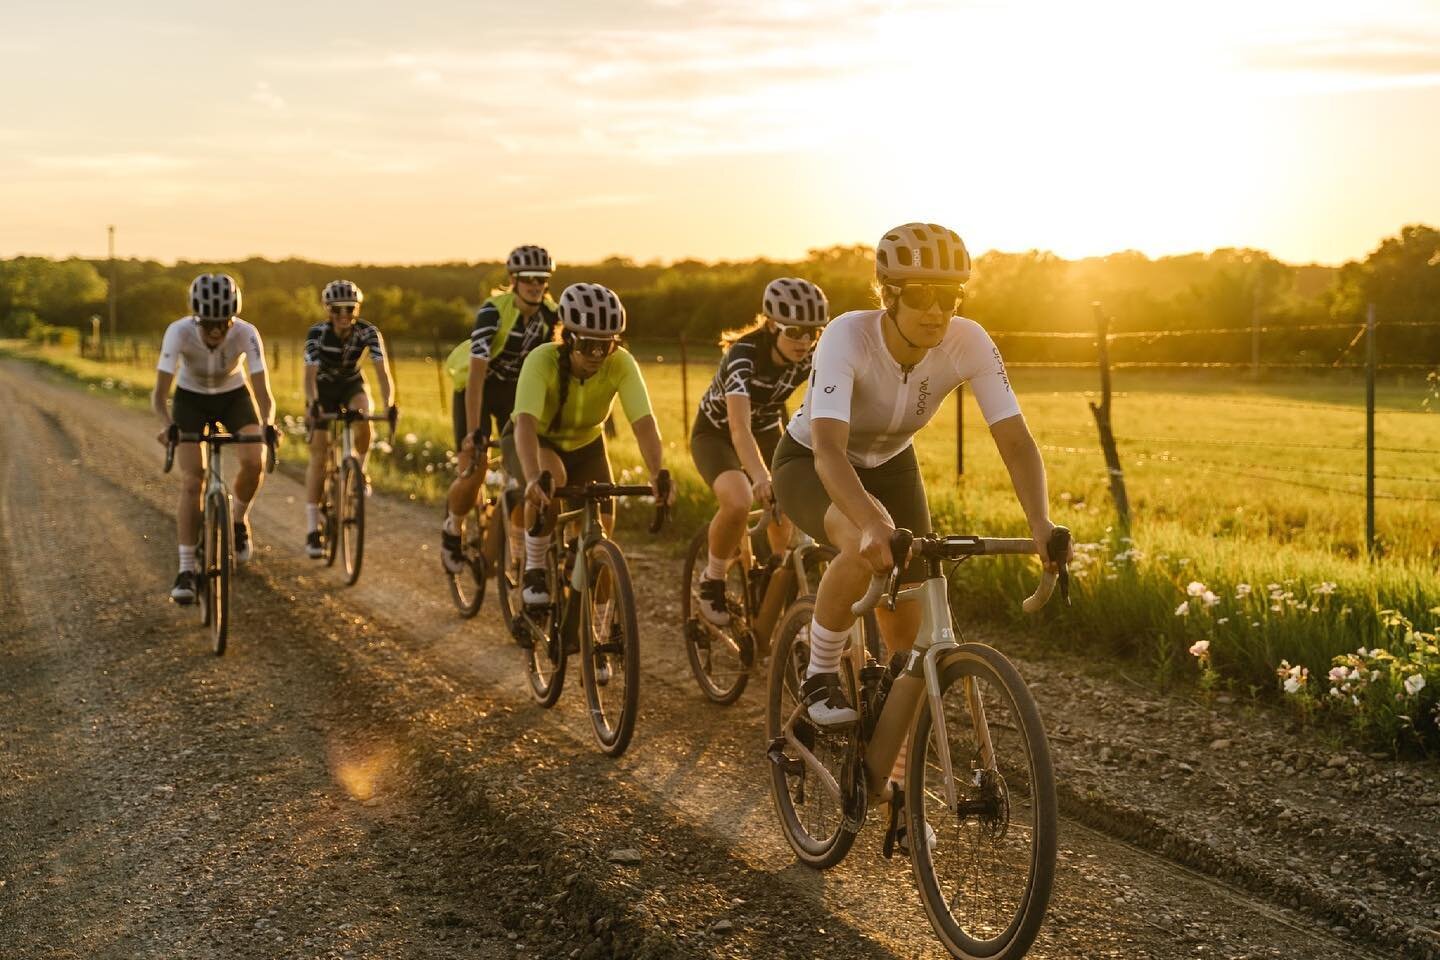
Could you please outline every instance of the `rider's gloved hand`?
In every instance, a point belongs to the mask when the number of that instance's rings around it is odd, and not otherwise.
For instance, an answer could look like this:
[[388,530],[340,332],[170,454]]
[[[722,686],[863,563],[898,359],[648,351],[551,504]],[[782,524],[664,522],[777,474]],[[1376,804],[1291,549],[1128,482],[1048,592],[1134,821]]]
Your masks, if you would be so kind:
[[273,423],[266,423],[264,427],[264,432],[265,442],[273,447],[278,447],[283,441],[283,436]]

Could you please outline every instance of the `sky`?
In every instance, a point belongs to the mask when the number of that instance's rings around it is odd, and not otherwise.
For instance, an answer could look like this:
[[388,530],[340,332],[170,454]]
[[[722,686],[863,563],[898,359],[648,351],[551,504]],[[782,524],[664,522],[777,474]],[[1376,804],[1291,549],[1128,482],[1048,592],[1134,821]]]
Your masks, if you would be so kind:
[[241,6],[174,0],[115,3],[9,0],[0,11],[0,122],[0,255],[103,256],[111,223],[119,256],[220,262],[253,255],[371,263],[497,260],[518,243],[542,243],[563,261],[797,258],[813,247],[873,242],[891,225],[922,219],[955,228],[974,251],[1044,249],[1072,258],[1136,249],[1152,256],[1248,245],[1294,263],[1358,260],[1407,223],[1440,224],[1440,0],[1161,3],[820,0],[698,0],[352,3],[255,0]]

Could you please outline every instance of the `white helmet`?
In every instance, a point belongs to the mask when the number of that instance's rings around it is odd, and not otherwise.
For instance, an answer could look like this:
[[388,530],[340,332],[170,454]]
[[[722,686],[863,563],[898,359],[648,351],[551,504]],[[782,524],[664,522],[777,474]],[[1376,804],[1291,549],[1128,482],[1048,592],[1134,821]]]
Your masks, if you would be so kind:
[[592,283],[574,283],[565,288],[559,299],[559,313],[565,329],[587,337],[617,337],[626,330],[626,313],[623,305],[615,293],[603,285]]
[[347,280],[334,280],[327,284],[322,293],[322,301],[325,306],[348,304],[352,304],[357,306],[363,302],[363,293],[357,285]]
[[908,223],[888,231],[877,244],[875,253],[877,278],[881,283],[898,285],[908,281],[964,284],[970,277],[971,259],[961,238],[953,231],[935,224]]
[[235,280],[229,274],[200,274],[191,283],[189,294],[192,315],[202,320],[230,320],[241,311],[241,293]]
[[824,293],[818,286],[808,280],[786,277],[772,280],[765,289],[762,301],[762,312],[769,319],[780,324],[813,327],[824,326],[828,321],[828,303]]
[[554,262],[547,250],[541,247],[532,245],[523,245],[512,250],[507,259],[506,268],[511,275],[523,273],[551,275],[554,271]]

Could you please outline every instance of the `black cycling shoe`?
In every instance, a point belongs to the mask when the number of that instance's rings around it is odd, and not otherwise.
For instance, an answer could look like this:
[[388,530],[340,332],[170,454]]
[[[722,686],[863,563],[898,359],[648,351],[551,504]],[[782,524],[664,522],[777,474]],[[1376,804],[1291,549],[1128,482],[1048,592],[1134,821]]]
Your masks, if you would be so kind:
[[321,559],[324,555],[324,547],[321,532],[318,530],[313,530],[307,535],[306,544],[306,552],[308,557],[312,559]]
[[723,627],[729,625],[731,619],[724,580],[714,579],[702,576],[699,585],[699,593],[701,601],[698,612],[708,621],[716,626]]
[[457,574],[464,570],[466,565],[461,536],[447,531],[442,531],[442,548],[441,557],[444,568],[449,574]]
[[547,574],[544,568],[539,567],[525,570],[522,579],[522,589],[521,594],[523,603],[527,606],[543,606],[551,603]]
[[237,521],[233,525],[234,556],[237,562],[248,562],[253,554],[249,527],[246,521]]
[[807,713],[811,721],[823,728],[846,726],[858,720],[858,713],[849,702],[836,671],[816,674],[805,678],[800,691],[801,700],[807,705]]
[[185,570],[178,573],[170,594],[170,598],[179,605],[189,605],[195,602],[198,588],[198,578],[196,572]]

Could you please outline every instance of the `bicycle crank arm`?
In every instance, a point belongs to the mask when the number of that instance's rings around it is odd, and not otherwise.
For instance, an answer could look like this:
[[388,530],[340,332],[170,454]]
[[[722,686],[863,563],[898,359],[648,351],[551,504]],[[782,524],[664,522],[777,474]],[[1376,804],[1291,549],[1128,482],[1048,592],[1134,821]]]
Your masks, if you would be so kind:
[[712,642],[718,641],[732,653],[738,657],[742,652],[740,646],[728,634],[709,622],[701,616],[691,618],[709,635]]
[[785,744],[797,752],[806,769],[815,776],[822,787],[835,801],[839,807],[844,805],[839,784],[808,748],[798,741],[793,732],[793,723],[804,709],[802,705],[795,712],[783,728],[783,737]]

